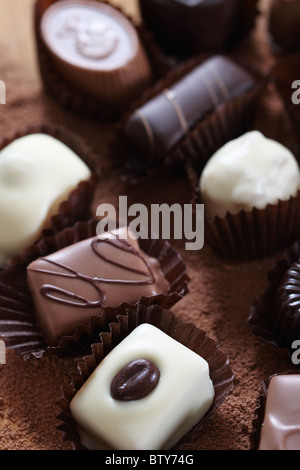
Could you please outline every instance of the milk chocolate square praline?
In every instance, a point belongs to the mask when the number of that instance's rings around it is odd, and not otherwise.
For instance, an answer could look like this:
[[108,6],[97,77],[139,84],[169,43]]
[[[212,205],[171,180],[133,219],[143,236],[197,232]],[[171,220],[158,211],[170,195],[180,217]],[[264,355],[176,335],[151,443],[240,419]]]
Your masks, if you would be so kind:
[[155,295],[169,292],[169,284],[161,270],[159,261],[147,255],[140,250],[137,240],[126,227],[115,232],[109,232],[99,237],[90,238],[71,245],[48,256],[34,261],[27,267],[28,281],[36,309],[36,317],[44,337],[48,345],[56,346],[62,337],[74,334],[77,324],[87,324],[91,316],[101,314],[104,307],[116,307],[124,302],[135,303],[142,297]]

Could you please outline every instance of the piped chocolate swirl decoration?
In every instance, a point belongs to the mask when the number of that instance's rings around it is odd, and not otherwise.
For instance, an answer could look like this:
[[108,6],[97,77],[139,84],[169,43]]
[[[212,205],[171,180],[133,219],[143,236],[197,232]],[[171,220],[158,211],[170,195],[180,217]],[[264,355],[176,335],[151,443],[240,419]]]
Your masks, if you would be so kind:
[[[155,277],[149,265],[140,252],[135,249],[127,240],[117,237],[112,239],[108,238],[94,238],[91,242],[91,248],[95,255],[104,261],[113,265],[144,277],[144,279],[112,279],[100,277],[92,277],[84,274],[62,263],[45,258],[40,259],[44,261],[65,271],[66,272],[56,272],[46,269],[34,268],[34,271],[43,274],[71,279],[75,279],[89,284],[99,293],[99,299],[92,301],[80,295],[54,285],[47,284],[43,284],[40,290],[41,295],[50,300],[69,306],[83,308],[104,308],[106,297],[105,292],[99,287],[99,283],[107,284],[126,285],[148,285],[156,283]],[[111,259],[99,251],[99,245],[104,243],[110,245],[117,249],[128,253],[138,257],[144,264],[147,269],[147,272],[116,260]]]
[[290,347],[295,339],[299,339],[300,335],[300,261],[296,261],[286,273],[283,279],[275,299],[273,315],[273,327],[283,345]]

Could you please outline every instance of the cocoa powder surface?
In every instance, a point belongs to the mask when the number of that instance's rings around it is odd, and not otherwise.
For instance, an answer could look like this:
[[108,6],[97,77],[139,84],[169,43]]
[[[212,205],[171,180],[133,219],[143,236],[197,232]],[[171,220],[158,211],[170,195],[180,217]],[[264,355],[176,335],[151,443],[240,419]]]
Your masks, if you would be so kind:
[[[185,250],[184,241],[172,241],[186,262],[191,280],[189,294],[172,309],[185,322],[192,322],[216,340],[222,350],[228,357],[235,376],[234,389],[212,419],[206,421],[201,429],[195,431],[175,448],[189,450],[249,450],[253,418],[261,382],[273,373],[286,371],[291,368],[291,361],[285,354],[259,342],[253,335],[247,323],[250,306],[263,292],[267,285],[267,273],[283,254],[279,253],[262,259],[242,262],[221,259],[207,245],[199,252],[189,252]],[[63,125],[82,136],[102,155],[103,176],[96,193],[94,204],[107,203],[118,205],[119,195],[128,195],[128,205],[136,202],[148,205],[154,203],[190,203],[190,191],[185,174],[169,174],[133,184],[121,178],[114,168],[107,154],[106,145],[113,128],[110,123],[101,123],[64,111],[55,100],[46,94],[39,74],[33,29],[33,10],[34,0],[2,0],[0,7],[0,79],[5,81],[7,88],[7,103],[0,106],[0,137],[14,133],[17,129],[43,122],[52,122]],[[13,351],[7,350],[6,365],[0,365],[0,450],[70,450],[70,444],[62,442],[61,432],[56,429],[58,410],[55,403],[60,397],[61,386],[69,381],[69,374],[75,366],[74,359],[46,358],[39,360],[33,359],[26,362],[16,357]],[[266,24],[269,1],[260,1],[260,12],[255,30],[250,37],[236,48],[235,53],[263,72],[270,70],[276,59],[270,49]],[[291,129],[281,101],[274,87],[270,86],[263,97],[254,126],[275,137],[277,132],[291,139]],[[114,0],[115,4],[120,6],[128,13],[139,19],[136,0]]]

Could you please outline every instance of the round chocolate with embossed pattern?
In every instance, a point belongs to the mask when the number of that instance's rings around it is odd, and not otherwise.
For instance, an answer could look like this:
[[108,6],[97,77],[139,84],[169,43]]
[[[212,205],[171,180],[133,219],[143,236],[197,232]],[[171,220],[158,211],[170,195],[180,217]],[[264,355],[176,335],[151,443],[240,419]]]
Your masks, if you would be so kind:
[[62,0],[52,4],[44,13],[41,20],[40,31],[44,43],[56,69],[69,84],[76,87],[81,91],[102,100],[105,105],[112,104],[121,110],[137,99],[147,86],[151,84],[152,75],[150,63],[133,24],[117,9],[107,4],[93,0]]

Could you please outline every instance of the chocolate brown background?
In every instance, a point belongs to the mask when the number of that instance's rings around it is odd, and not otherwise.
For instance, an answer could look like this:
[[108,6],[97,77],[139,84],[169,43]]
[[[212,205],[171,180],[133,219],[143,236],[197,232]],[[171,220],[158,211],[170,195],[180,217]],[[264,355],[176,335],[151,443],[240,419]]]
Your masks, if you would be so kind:
[[[267,284],[267,272],[272,267],[275,260],[282,257],[282,252],[264,259],[247,262],[234,262],[221,259],[207,246],[200,252],[185,252],[183,243],[175,242],[186,262],[191,277],[190,294],[174,307],[173,311],[185,321],[192,322],[209,333],[216,340],[229,359],[235,375],[235,387],[233,392],[211,420],[207,422],[201,432],[193,432],[185,446],[179,445],[179,449],[202,450],[250,450],[250,435],[258,391],[261,382],[271,374],[291,369],[291,362],[285,355],[268,346],[263,346],[252,335],[246,322],[252,302],[262,293]],[[138,202],[149,204],[157,202],[189,202],[189,189],[184,175],[164,177],[132,186],[121,180],[112,170],[111,163],[106,156],[105,145],[110,135],[111,127],[64,112],[56,103],[45,94],[39,75],[34,41],[32,16],[34,0],[0,0],[0,78],[7,84],[7,105],[0,105],[0,136],[11,134],[20,127],[46,121],[64,124],[88,140],[102,155],[104,172],[95,203],[106,202],[117,204],[119,195],[129,195],[129,203]],[[73,369],[73,360],[51,358],[26,362],[17,358],[12,351],[7,351],[7,364],[0,366],[0,450],[49,450],[70,449],[70,445],[61,443],[61,433],[55,429],[57,410],[55,402],[60,396],[60,386],[68,380],[67,374]],[[238,48],[237,52],[266,73],[271,68],[275,59],[270,52],[266,29],[266,18],[269,1],[260,1],[261,14],[258,19],[256,29],[249,40]],[[270,87],[263,100],[263,105],[258,114],[258,126],[267,133],[276,137],[277,133],[290,130],[277,93]],[[119,0],[114,2],[138,19],[136,0]]]

